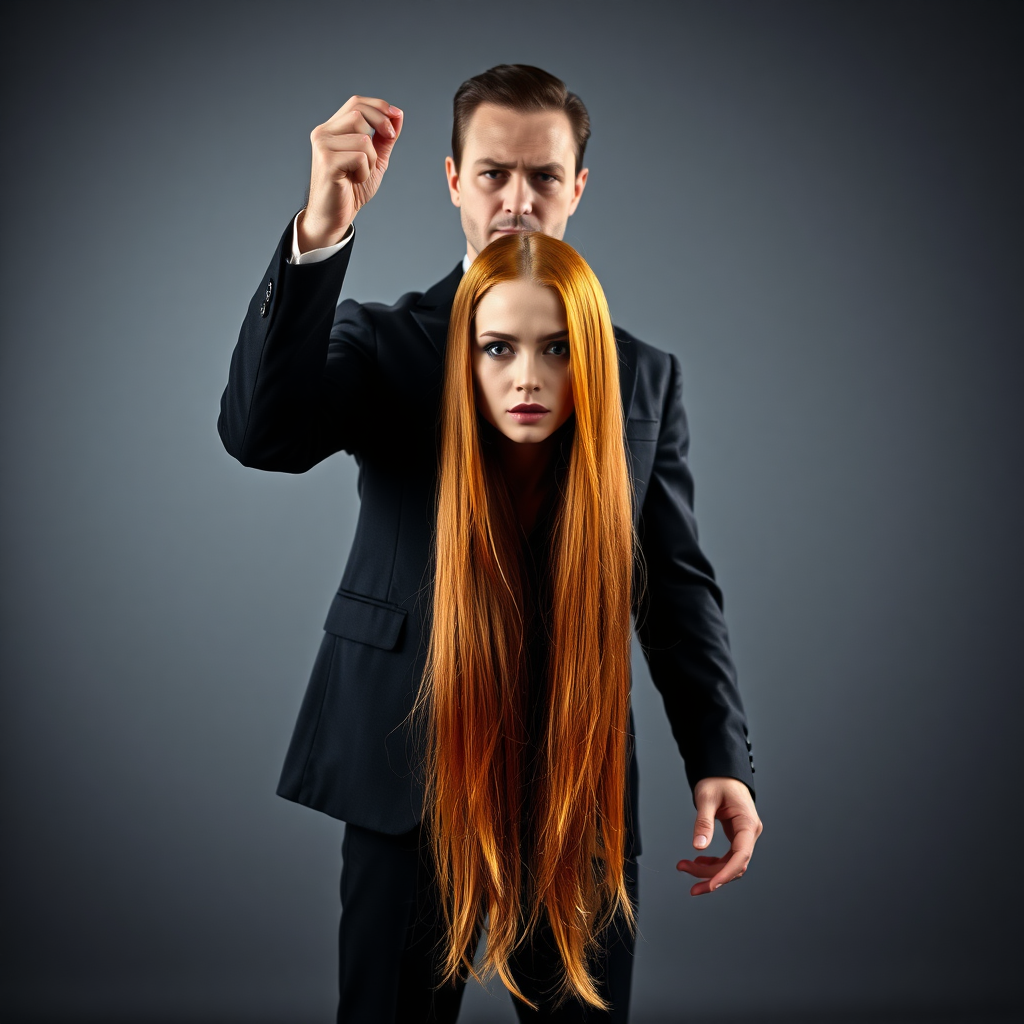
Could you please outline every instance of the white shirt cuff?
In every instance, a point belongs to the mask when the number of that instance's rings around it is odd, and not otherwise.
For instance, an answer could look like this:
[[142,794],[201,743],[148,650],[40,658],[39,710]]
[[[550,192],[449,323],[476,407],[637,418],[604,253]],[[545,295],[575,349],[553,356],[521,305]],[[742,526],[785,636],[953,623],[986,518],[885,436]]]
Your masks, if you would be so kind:
[[344,237],[340,242],[330,246],[314,249],[304,253],[300,252],[298,243],[297,228],[298,213],[293,221],[293,230],[291,254],[289,262],[293,264],[311,264],[326,260],[342,249],[352,238],[354,234],[354,226],[350,225]]

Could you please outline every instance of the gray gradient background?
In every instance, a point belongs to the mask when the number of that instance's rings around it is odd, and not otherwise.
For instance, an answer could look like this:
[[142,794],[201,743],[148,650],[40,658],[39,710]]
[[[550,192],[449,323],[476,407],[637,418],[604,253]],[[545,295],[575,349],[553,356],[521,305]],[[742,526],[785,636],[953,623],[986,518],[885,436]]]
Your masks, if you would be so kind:
[[[403,106],[408,120],[380,194],[362,214],[346,294],[385,301],[438,280],[462,255],[461,231],[442,179],[453,91],[462,79],[500,61],[534,62],[562,76],[592,111],[591,182],[567,235],[601,276],[617,322],[682,359],[702,540],[720,575],[754,744],[764,834],[746,878],[697,901],[673,863],[688,853],[693,814],[680,760],[641,657],[634,678],[643,796],[642,914],[633,1006],[636,1020],[991,1019],[1019,1007],[1021,786],[1022,345],[1020,4],[438,4],[38,5],[6,28],[2,296],[3,735],[6,1021],[309,1022],[333,1019],[340,824],[275,797],[276,779],[358,511],[353,463],[342,454],[298,478],[246,471],[223,452],[214,425],[241,315],[308,181],[308,132],[355,91]],[[470,988],[463,1021],[513,1021],[509,1000]]]

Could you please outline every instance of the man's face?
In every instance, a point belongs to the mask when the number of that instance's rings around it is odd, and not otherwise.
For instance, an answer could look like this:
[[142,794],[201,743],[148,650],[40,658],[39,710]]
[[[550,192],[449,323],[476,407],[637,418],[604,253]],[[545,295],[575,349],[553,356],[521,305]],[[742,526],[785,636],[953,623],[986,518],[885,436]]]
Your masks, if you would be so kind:
[[533,230],[562,239],[569,216],[575,211],[587,180],[588,170],[575,168],[575,149],[569,117],[558,110],[522,113],[485,102],[475,110],[466,129],[460,168],[456,169],[452,157],[446,158],[446,173],[453,205],[459,207],[470,259],[474,258],[488,243],[504,234]]

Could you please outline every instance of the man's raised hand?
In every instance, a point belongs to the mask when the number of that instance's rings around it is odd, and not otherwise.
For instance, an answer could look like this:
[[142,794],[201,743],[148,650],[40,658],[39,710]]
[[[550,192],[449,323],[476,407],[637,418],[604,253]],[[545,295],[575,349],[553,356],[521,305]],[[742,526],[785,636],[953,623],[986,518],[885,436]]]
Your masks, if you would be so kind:
[[312,161],[308,203],[298,218],[298,240],[301,253],[328,246],[341,241],[358,211],[376,193],[388,164],[392,149],[401,131],[404,116],[401,110],[380,99],[353,96],[327,121],[311,131]]

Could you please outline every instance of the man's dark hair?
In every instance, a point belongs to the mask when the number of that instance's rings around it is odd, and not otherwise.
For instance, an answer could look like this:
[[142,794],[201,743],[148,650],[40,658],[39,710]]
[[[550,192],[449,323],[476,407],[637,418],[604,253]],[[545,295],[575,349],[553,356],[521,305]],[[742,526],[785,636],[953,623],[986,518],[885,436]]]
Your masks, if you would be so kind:
[[559,110],[568,115],[575,143],[576,173],[581,169],[586,145],[590,135],[590,121],[588,113],[580,97],[568,91],[562,80],[537,67],[519,64],[501,64],[463,82],[455,94],[452,139],[452,154],[456,168],[460,167],[466,130],[473,113],[483,103],[489,103],[524,113],[548,110]]

